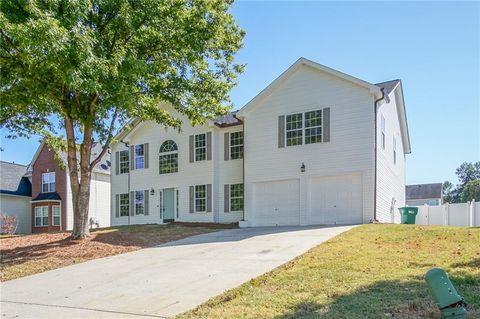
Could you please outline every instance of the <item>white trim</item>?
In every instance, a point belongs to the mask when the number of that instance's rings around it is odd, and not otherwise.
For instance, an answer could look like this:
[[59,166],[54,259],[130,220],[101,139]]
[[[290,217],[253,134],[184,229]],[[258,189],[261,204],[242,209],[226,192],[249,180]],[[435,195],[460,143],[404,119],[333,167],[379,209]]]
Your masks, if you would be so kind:
[[60,202],[61,204],[61,200],[47,199],[43,200],[31,200],[30,203],[36,203],[51,202]]
[[[208,157],[207,150],[208,149],[207,142],[208,144],[207,137],[207,133],[201,133],[197,134],[194,134],[193,149],[194,147],[194,162],[197,162],[206,161]],[[201,136],[199,135],[204,135],[205,137],[205,146],[198,148],[204,148],[205,150],[205,159],[199,160],[196,159],[197,150],[196,143],[196,136]]]
[[[207,202],[208,198],[207,189],[207,184],[201,184],[199,185],[194,185],[194,213],[206,213],[208,204]],[[196,187],[198,186],[204,186],[205,188],[205,197],[198,198],[199,199],[204,199],[205,201],[205,209],[200,211],[201,210],[197,210],[197,199]]]
[[[34,207],[34,227],[49,227],[50,225],[50,208],[49,210],[50,205],[45,205],[47,206],[38,206]],[[41,215],[39,218],[42,220],[42,225],[37,225],[37,208],[42,210]],[[47,210],[47,223],[45,226],[43,223],[43,219],[45,218],[43,210],[44,210],[45,207]],[[53,212],[52,213],[53,215]]]
[[[284,125],[285,136],[284,137],[284,142],[285,148],[290,147],[300,146],[314,144],[323,144],[324,142],[324,109],[329,107],[319,107],[321,108],[310,109],[303,111],[284,114],[285,118]],[[321,113],[321,117],[322,123],[320,126],[316,126],[310,127],[308,128],[313,128],[320,127],[321,131],[321,141],[319,142],[306,144],[305,141],[305,136],[306,138],[305,131],[306,130],[305,123],[305,113],[311,112],[315,112],[313,111],[320,111]],[[301,129],[302,133],[302,143],[298,145],[292,145],[288,146],[287,143],[287,116],[291,115],[295,115],[297,114],[301,114],[302,116],[302,125]],[[296,129],[294,130],[289,130],[292,131],[297,131],[300,129]]]
[[31,196],[27,195],[20,195],[12,194],[4,193],[0,193],[0,196],[8,196],[12,197],[25,198],[25,197],[27,198],[31,198]]
[[[52,209],[52,226],[59,226],[61,229],[62,223],[62,209],[61,204],[59,205],[51,205]],[[54,207],[59,207],[60,215],[59,214],[60,219],[60,223],[58,225],[54,224],[55,220],[54,209]]]

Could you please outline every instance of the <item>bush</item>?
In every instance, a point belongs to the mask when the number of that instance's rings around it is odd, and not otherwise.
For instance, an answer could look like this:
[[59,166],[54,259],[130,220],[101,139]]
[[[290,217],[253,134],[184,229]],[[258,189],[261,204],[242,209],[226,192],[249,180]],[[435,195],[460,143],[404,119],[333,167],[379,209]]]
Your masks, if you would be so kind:
[[0,217],[0,232],[4,234],[12,235],[15,234],[17,228],[18,222],[17,224],[16,216],[10,216],[5,214],[1,214]]

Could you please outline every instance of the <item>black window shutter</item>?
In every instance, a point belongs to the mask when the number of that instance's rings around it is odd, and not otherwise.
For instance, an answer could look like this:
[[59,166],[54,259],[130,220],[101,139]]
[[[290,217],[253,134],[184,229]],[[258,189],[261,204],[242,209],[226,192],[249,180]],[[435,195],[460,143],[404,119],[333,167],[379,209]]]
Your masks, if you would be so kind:
[[115,196],[116,207],[115,216],[118,217],[120,216],[120,196],[121,195],[117,194]]
[[285,117],[286,116],[282,115],[278,117],[278,148],[282,148],[285,147]]
[[149,190],[144,190],[144,215],[147,216],[149,215]]
[[207,202],[206,209],[207,207],[207,212],[212,212],[212,184],[208,184],[206,185],[207,191],[207,197],[206,195]]
[[206,134],[206,138],[207,156],[207,160],[211,160],[212,158],[212,134],[211,132],[207,132]]
[[230,134],[229,132],[225,132],[224,135],[224,160],[227,161],[230,159]]
[[145,143],[144,146],[144,168],[147,169],[149,168],[149,143]]
[[190,163],[193,163],[194,161],[194,135],[190,135],[189,138],[189,159]]
[[189,207],[189,211],[190,213],[194,213],[194,186],[190,186],[189,189],[189,203],[190,203]]
[[117,151],[116,153],[115,151],[115,172],[117,176],[119,173],[120,158],[119,153],[121,153]]
[[229,212],[230,210],[230,186],[229,184],[225,184],[224,187],[224,212]]
[[330,140],[330,108],[324,108],[323,111],[323,142],[329,142]]

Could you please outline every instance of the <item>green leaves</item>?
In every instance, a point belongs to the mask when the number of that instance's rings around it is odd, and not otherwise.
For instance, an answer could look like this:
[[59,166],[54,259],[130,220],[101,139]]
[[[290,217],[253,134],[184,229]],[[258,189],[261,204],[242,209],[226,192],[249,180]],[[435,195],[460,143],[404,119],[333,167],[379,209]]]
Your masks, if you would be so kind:
[[234,55],[241,48],[244,34],[229,12],[232,1],[193,1],[181,0],[169,1],[147,0],[140,1],[114,0],[80,0],[74,1],[45,0],[41,1],[3,1],[0,5],[0,27],[1,31],[0,56],[2,71],[0,79],[1,125],[11,130],[13,135],[28,134],[41,134],[53,125],[48,119],[53,115],[60,117],[69,116],[77,129],[93,128],[96,136],[105,143],[112,134],[110,122],[115,119],[116,128],[129,118],[136,117],[142,120],[154,120],[167,126],[180,127],[180,122],[162,108],[163,102],[171,103],[176,110],[185,115],[195,124],[225,113],[230,105],[228,93],[236,83],[237,76],[243,71],[243,65],[234,63]]

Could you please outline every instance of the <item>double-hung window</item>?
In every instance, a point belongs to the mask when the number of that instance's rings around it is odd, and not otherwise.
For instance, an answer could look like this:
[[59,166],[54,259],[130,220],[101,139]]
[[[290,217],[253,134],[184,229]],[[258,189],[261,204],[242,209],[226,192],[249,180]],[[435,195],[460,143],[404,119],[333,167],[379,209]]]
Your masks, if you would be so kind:
[[135,215],[141,215],[145,213],[145,204],[144,191],[135,191],[135,211]]
[[195,196],[194,200],[195,206],[195,212],[205,212],[206,210],[206,204],[207,198],[206,185],[196,185],[195,188]]
[[54,205],[56,206],[52,206],[53,224],[55,226],[60,226],[61,222],[61,207],[58,205]]
[[144,146],[144,144],[138,144],[140,145],[135,145],[134,149],[135,151],[135,169],[143,169],[145,165]]
[[42,192],[44,193],[51,192],[55,192],[55,172],[48,172],[46,173],[42,173]]
[[201,134],[195,135],[195,161],[201,161],[206,160],[207,149],[206,140],[206,134],[205,133]]
[[244,145],[243,138],[243,132],[232,132],[234,133],[230,133],[230,159],[239,159],[243,158],[243,143]]
[[244,207],[243,205],[244,203],[244,185],[242,184],[231,184],[230,187],[230,205],[231,211],[243,211]]
[[119,170],[120,174],[127,173],[129,172],[129,152],[128,150],[124,150],[119,152]]
[[382,149],[385,149],[386,140],[385,125],[385,118],[382,113],[381,116],[381,145]]
[[129,194],[127,193],[123,194],[119,194],[119,216],[123,217],[124,216],[129,216],[129,209],[130,201]]
[[286,115],[286,145],[288,146],[301,145],[303,138],[303,113],[298,113],[294,114]]
[[320,143],[322,142],[322,110],[314,110],[316,111],[305,112],[305,144]]
[[159,174],[165,174],[178,172],[178,151],[177,144],[171,140],[167,140],[162,144],[160,148],[159,165]]
[[286,135],[286,146],[292,146],[306,144],[321,143],[323,140],[322,110],[314,110],[303,113],[298,113],[286,115],[285,129]]
[[41,206],[39,207],[35,207],[35,226],[48,226],[49,224],[49,207],[47,206]]

